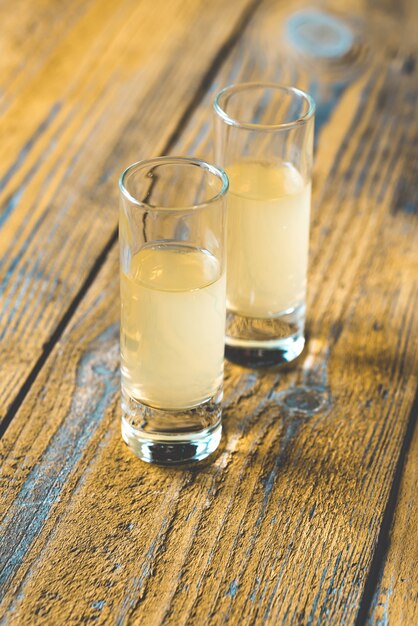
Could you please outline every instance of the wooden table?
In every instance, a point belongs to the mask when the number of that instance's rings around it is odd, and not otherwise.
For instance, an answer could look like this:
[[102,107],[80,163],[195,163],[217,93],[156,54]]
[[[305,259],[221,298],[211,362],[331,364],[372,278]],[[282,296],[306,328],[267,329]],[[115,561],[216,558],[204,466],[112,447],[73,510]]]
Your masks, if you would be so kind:
[[[346,12],[345,20],[364,36],[339,58],[323,60],[292,56],[285,33],[298,2],[239,0],[18,0],[1,3],[0,76],[0,159],[1,401],[3,474],[1,567],[2,625],[91,624],[204,625],[343,624],[418,625],[414,493],[417,483],[416,395],[418,367],[418,138],[417,3],[413,0],[321,2],[321,6]],[[253,372],[227,363],[223,440],[217,456],[196,469],[170,470],[147,466],[132,456],[119,437],[117,182],[120,171],[136,159],[169,153],[211,156],[210,103],[216,89],[232,82],[258,79],[295,84],[312,92],[318,102],[309,288],[308,345],[294,368]]]

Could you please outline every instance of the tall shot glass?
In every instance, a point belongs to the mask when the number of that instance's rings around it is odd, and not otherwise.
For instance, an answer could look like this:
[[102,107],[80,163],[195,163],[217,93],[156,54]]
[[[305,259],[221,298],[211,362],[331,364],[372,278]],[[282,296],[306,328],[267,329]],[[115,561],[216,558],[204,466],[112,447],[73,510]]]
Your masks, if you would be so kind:
[[201,160],[189,158],[161,157],[132,164],[120,177],[121,348],[122,408],[122,436],[134,453],[144,461],[171,464],[203,459],[216,449],[221,437],[221,405],[223,386],[224,335],[226,310],[225,249],[225,197],[229,181],[223,171]]
[[299,89],[267,83],[243,83],[224,88],[217,96],[214,103],[215,161],[226,170],[230,184],[228,196],[226,357],[234,361],[251,366],[264,366],[293,361],[302,351],[305,341],[304,334],[308,257],[314,118],[315,106],[311,97]]

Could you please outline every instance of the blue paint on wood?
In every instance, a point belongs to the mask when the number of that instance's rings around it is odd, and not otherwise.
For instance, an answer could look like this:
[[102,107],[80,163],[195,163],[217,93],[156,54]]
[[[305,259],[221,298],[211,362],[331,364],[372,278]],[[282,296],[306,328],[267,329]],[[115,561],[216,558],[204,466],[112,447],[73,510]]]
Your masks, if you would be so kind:
[[250,598],[251,602],[255,602],[257,597],[257,591],[259,587],[260,581],[260,576],[257,576],[253,590],[250,595]]
[[316,105],[315,122],[315,145],[317,144],[318,138],[321,130],[328,122],[335,108],[338,104],[344,92],[348,85],[347,81],[326,84],[327,91],[325,91],[323,81],[312,80],[309,87],[309,92],[315,101]]
[[[52,438],[39,463],[32,469],[15,500],[14,505],[5,516],[2,527],[3,540],[0,549],[1,561],[4,565],[0,575],[0,585],[5,594],[7,584],[22,561],[47,520],[52,506],[58,500],[72,470],[76,466],[100,424],[119,387],[119,375],[116,358],[109,358],[109,352],[114,348],[116,353],[118,326],[114,324],[96,338],[80,361],[77,374],[76,391],[68,414]],[[93,368],[99,363],[99,374]]]
[[[417,175],[417,168],[412,166],[411,166],[410,177],[401,175],[396,186],[391,203],[391,212],[396,215],[400,210],[408,215],[413,215],[418,213],[418,200],[416,183]],[[410,150],[410,164],[417,158],[416,157],[412,150]]]
[[[35,271],[35,266],[32,272],[32,285],[25,298],[23,306],[21,306],[13,317],[14,322],[10,332],[12,335],[17,328],[20,321],[25,315],[28,310],[31,310],[31,320],[32,328],[37,328],[41,318],[45,315],[45,308],[51,301],[55,303],[67,296],[67,290],[63,293],[58,290],[62,282],[58,276],[51,277],[47,274],[43,274],[42,270]],[[49,291],[48,295],[45,299],[45,293]],[[36,319],[33,316],[37,313]],[[39,263],[36,263],[37,268]]]
[[96,601],[94,601],[91,605],[91,606],[93,609],[102,610],[106,603],[107,602],[103,599],[100,600]]
[[[54,134],[47,147],[43,152],[42,158],[38,159],[25,176],[18,189],[8,198],[3,212],[0,216],[0,228],[5,223],[18,203],[26,188],[46,158],[55,146],[57,138],[74,116],[74,112],[67,116]],[[45,179],[38,195],[32,202],[31,209],[33,209],[40,196],[45,192],[45,188],[57,171],[66,155],[64,154],[61,158],[55,161],[53,166]],[[60,182],[61,186],[70,175],[80,157],[82,151],[78,151],[65,169],[64,174]],[[24,249],[27,250],[27,244],[25,241]],[[51,206],[50,204],[46,212],[50,210]],[[7,259],[8,252],[4,255]]]
[[311,509],[308,515],[310,521],[311,521],[316,509],[316,504],[315,502]]
[[[0,321],[8,313],[8,318],[4,325],[0,339],[4,339],[5,333],[9,334],[13,331],[8,327],[13,320],[15,328],[30,306],[34,312],[47,286],[51,292],[48,301],[56,298],[56,289],[60,280],[58,276],[49,277],[48,273],[42,268],[41,263],[45,249],[37,251],[38,255],[35,259],[32,268],[29,269],[28,263],[19,268],[16,277],[15,272],[44,222],[52,206],[48,206],[38,219],[20,249],[11,262],[0,285],[0,296],[4,293],[9,283],[13,283],[0,313]],[[55,233],[60,227],[60,221],[57,217],[65,215],[73,201],[69,201],[61,207],[55,219],[54,224],[49,234],[49,239],[53,238]],[[33,322],[34,327],[44,312],[42,306],[37,317]],[[8,258],[8,250],[0,261],[0,269]],[[11,309],[9,307],[19,288],[19,294]],[[33,303],[31,293],[37,293],[37,299]],[[25,302],[24,306],[20,307],[23,297]],[[31,287],[28,291],[29,282]],[[41,281],[45,284],[40,285]]]
[[32,294],[42,292],[43,285],[39,285],[37,282],[36,277],[39,272],[39,261],[37,258],[33,264],[32,268],[28,269],[28,262],[24,266],[24,271],[18,274],[20,279],[19,283],[20,289],[11,308],[5,327],[0,337],[2,340],[6,332],[10,337],[14,333],[21,319],[24,315],[32,301]]
[[208,136],[210,134],[211,126],[208,121],[202,125],[197,134],[189,149],[189,154],[195,154],[199,148],[203,145],[204,141]]
[[[45,211],[38,218],[19,251],[11,261],[4,278],[0,286],[0,293],[3,293],[11,279],[13,282],[14,292],[18,283],[14,274],[18,266],[29,247],[37,236],[39,231],[43,224],[51,208],[50,204]],[[0,269],[10,258],[10,247],[14,244],[10,241],[10,246],[3,256],[0,260]],[[59,227],[58,214],[54,223],[54,227],[49,234],[51,238]],[[65,214],[70,205],[66,204],[62,208],[59,213],[62,215]],[[19,272],[19,276],[22,276],[26,273],[27,269],[20,268]],[[3,314],[4,312],[6,307],[3,307]],[[11,299],[9,297],[7,303]],[[38,278],[41,276],[38,273]]]
[[168,526],[168,519],[164,518],[161,529],[156,539],[151,544],[144,558],[144,560],[140,574],[132,580],[129,591],[125,595],[121,603],[118,615],[116,618],[116,626],[121,626],[126,623],[127,614],[131,608],[136,606],[138,602],[138,596],[143,598],[145,584],[147,577],[151,574],[149,564],[153,558],[159,544],[158,540],[160,536],[163,536]]
[[[9,267],[1,284],[0,285],[0,293],[4,290],[16,269],[18,264],[23,256],[24,252],[32,242],[36,236],[46,217],[46,213],[43,213],[37,220],[34,225],[27,237],[25,241],[23,246],[17,255],[11,260]],[[10,250],[6,250],[5,254],[3,256],[0,260],[0,269],[4,266],[6,262],[10,260]]]
[[[302,509],[296,523],[289,542],[286,547],[284,554],[278,555],[274,558],[273,563],[271,560],[267,561],[264,570],[264,572],[269,564],[270,568],[270,572],[274,571],[278,560],[282,563],[276,577],[273,589],[270,593],[268,602],[263,617],[263,624],[268,622],[272,604],[280,586],[285,569],[293,549],[295,540],[296,542],[300,531],[300,526],[303,522],[303,519],[306,514],[306,510]],[[266,581],[260,595],[260,602],[261,602],[268,589],[272,574],[265,576]],[[287,519],[285,523],[288,523],[289,519]]]
[[228,595],[233,598],[235,598],[238,589],[238,585],[235,579],[231,582],[231,583],[227,592],[226,595]]
[[[50,263],[49,259],[43,259],[45,252],[45,248],[39,251],[37,260],[31,273],[32,277],[32,289],[25,300],[25,305],[18,310],[15,315],[16,325],[20,319],[26,312],[30,308],[33,314],[38,310],[37,317],[32,320],[33,328],[37,325],[44,314],[44,310],[48,303],[67,298],[68,294],[68,289],[62,284],[60,267],[56,268]],[[73,203],[71,198],[66,204],[61,207],[54,222],[53,226],[48,234],[48,240],[53,239],[57,230],[63,226],[61,220]],[[32,301],[32,293],[36,294],[36,299]],[[61,262],[61,266],[67,261],[64,257]],[[39,306],[42,298],[44,298],[43,306]],[[45,294],[48,290],[48,295],[45,299]]]
[[354,34],[349,24],[337,16],[321,10],[308,8],[291,14],[284,23],[288,40],[298,52],[309,58],[314,59],[320,62],[325,59],[337,61],[347,55],[354,44]]
[[[380,73],[376,72],[372,79],[367,83],[361,94],[360,102],[345,137],[338,150],[331,169],[328,175],[328,180],[333,181],[340,165],[341,161],[346,154],[348,145],[356,128],[358,127],[364,115],[364,113],[369,101],[369,97],[375,86]],[[352,164],[358,162],[360,152],[364,149],[363,145],[360,141],[352,160]],[[316,136],[321,127],[322,126],[316,122]],[[350,174],[351,170],[351,164],[347,172]],[[324,117],[322,117],[322,122],[323,124]]]
[[0,216],[0,229],[8,219],[11,214],[19,202],[22,196],[24,191],[24,187],[22,186],[12,194],[8,197],[5,203],[4,208]]
[[211,85],[208,92],[211,101],[210,106],[212,105],[212,101],[217,93],[222,89],[236,82],[237,77],[241,74],[242,70],[242,60],[241,55],[237,55],[234,62],[231,63],[227,77],[223,80],[222,85],[218,80],[214,80]]
[[107,183],[111,178],[113,174],[114,171],[112,167],[108,167],[103,170],[103,171],[98,180],[98,185],[102,185]]
[[192,515],[196,512],[196,506],[193,506],[193,507],[188,513],[185,519],[185,523],[187,523]]
[[383,605],[383,612],[382,619],[378,621],[380,622],[379,626],[389,626],[389,604],[390,598],[393,592],[392,588],[387,588],[389,589],[386,589],[385,597],[385,601]]
[[[31,283],[31,276],[27,273],[28,263],[26,263],[22,266],[19,278],[21,280],[16,280],[11,289],[2,307],[2,313],[0,316],[0,321],[7,312],[9,313],[0,336],[0,340],[3,340],[6,335],[9,331],[9,326],[18,310],[19,305]],[[19,292],[15,301],[11,306],[11,302],[18,288]],[[8,312],[9,307],[10,305],[10,309]]]
[[[338,592],[338,588],[335,587],[335,581],[342,556],[342,551],[340,551],[336,558],[332,574],[330,580],[329,584],[325,592],[325,597],[319,616],[318,620],[321,624],[321,620],[329,613],[329,606],[332,606],[333,602],[333,595]],[[322,584],[322,578],[321,580],[321,586]]]
[[318,593],[316,594],[313,602],[311,611],[308,618],[307,625],[308,626],[312,626],[310,625],[314,622],[313,621],[318,604],[320,596],[322,592],[322,587],[326,577],[328,569],[328,564],[326,564],[324,569],[321,575]]
[[[391,626],[389,619],[389,604],[393,591],[392,587],[386,588],[382,588],[380,579],[379,585],[378,583],[372,602],[369,621],[368,623],[373,624],[373,626]],[[380,617],[377,617],[376,612],[377,614],[378,609],[381,609],[381,613]],[[384,602],[381,601],[382,596],[384,597]]]
[[0,191],[2,191],[13,176],[20,168],[24,162],[27,156],[38,140],[51,124],[62,107],[62,102],[59,101],[54,103],[45,119],[41,123],[21,149],[15,161],[0,180]]
[[[19,202],[27,187],[49,154],[56,144],[56,138],[65,127],[72,116],[69,116],[59,128],[50,141],[48,147],[44,150],[42,158],[38,159],[25,175],[18,189],[7,198],[5,205],[0,215],[0,227],[2,227],[8,219]],[[44,185],[49,182],[52,175],[59,165],[63,157],[56,162],[49,175],[46,177]],[[32,204],[32,208],[36,201],[36,200]],[[65,174],[66,177],[67,172]]]
[[[12,260],[0,287],[1,296],[12,279],[13,284],[0,313],[0,320],[8,311],[8,318],[4,326],[0,339],[3,339],[6,333],[10,333],[9,325],[12,319],[15,327],[29,307],[35,310],[43,292],[48,286],[50,293],[49,301],[56,298],[56,287],[59,279],[54,276],[51,280],[37,262],[43,257],[44,249],[38,252],[38,257],[35,262],[36,264],[27,277],[28,265],[19,269],[19,278],[23,278],[23,283],[13,275],[50,211],[54,210],[56,214],[55,219],[48,235],[50,241],[62,224],[59,218],[65,215],[74,202],[74,198],[70,198],[58,208],[50,204],[38,219],[19,251]],[[42,161],[41,158],[30,170],[25,177],[18,191],[11,196],[2,215],[0,215],[0,227],[7,219],[19,201],[26,187],[39,168]],[[79,150],[70,161],[60,182],[61,186],[70,175],[83,152]],[[55,145],[56,137],[65,127],[73,116],[69,115],[62,123],[50,142],[48,149],[44,151],[44,159]],[[63,158],[57,160],[44,182],[41,192],[60,166]],[[0,261],[0,268],[10,259],[10,249],[13,244],[11,240],[9,248]],[[30,282],[32,286],[32,292],[36,290],[38,297],[35,304],[26,290]],[[9,312],[8,308],[18,289],[20,289],[18,299]],[[61,104],[53,114],[49,124],[61,108]],[[43,309],[40,309],[36,322],[43,315]],[[25,306],[21,309],[20,304],[24,298]],[[39,288],[39,283],[43,281],[46,284]],[[35,205],[38,199],[34,199],[31,209]],[[90,135],[93,133],[98,124],[96,123]]]
[[[276,477],[277,477],[278,464],[275,464],[275,465],[264,483],[264,493],[267,498],[270,494],[274,486]],[[263,505],[267,504],[265,503],[263,502]],[[265,506],[263,506],[264,510]]]

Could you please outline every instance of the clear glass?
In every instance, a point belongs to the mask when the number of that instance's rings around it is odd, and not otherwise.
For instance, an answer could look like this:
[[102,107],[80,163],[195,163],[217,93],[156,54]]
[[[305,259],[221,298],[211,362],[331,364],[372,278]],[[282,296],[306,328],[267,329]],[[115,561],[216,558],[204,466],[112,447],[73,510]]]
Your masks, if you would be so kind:
[[299,89],[272,84],[246,83],[227,87],[218,94],[214,102],[215,159],[227,172],[230,185],[228,196],[226,356],[233,361],[252,366],[263,366],[290,362],[303,351],[309,238],[314,119],[315,106],[311,97]]
[[203,459],[216,449],[221,437],[221,405],[223,385],[224,336],[226,307],[225,250],[225,197],[228,187],[228,178],[222,170],[197,159],[174,157],[162,157],[133,164],[123,173],[120,180],[121,201],[120,206],[121,328],[122,437],[130,448],[144,461],[171,464]]

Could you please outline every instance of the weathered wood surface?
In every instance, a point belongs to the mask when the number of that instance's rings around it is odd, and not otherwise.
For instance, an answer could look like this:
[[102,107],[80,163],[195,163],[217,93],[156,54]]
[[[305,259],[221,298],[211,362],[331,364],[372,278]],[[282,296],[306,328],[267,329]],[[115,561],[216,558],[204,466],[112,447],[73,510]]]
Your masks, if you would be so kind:
[[411,625],[418,623],[418,546],[416,530],[418,526],[418,513],[416,503],[418,488],[418,429],[416,429],[404,469],[393,526],[390,533],[388,551],[384,567],[380,577],[370,610],[368,625],[380,625],[385,626],[394,624]]
[[[312,233],[309,305],[309,344],[297,367],[287,371],[252,372],[228,364],[226,372],[225,435],[216,458],[196,469],[170,471],[146,466],[130,456],[119,436],[117,254],[114,246],[80,297],[61,336],[56,338],[6,433],[3,444],[4,473],[1,611],[7,624],[113,623],[118,624],[353,624],[370,610],[372,624],[381,618],[368,596],[368,578],[384,518],[388,519],[392,481],[402,466],[417,381],[418,230],[416,213],[417,133],[415,42],[407,37],[409,4],[398,11],[394,3],[383,17],[360,1],[349,5],[366,18],[394,26],[364,67],[336,89],[318,90],[318,79],[290,64],[277,37],[290,4],[263,2],[229,55],[214,65],[214,81],[199,106],[195,91],[185,103],[186,86],[171,78],[176,59],[167,54],[160,67],[171,58],[160,110],[148,111],[159,91],[148,101],[148,76],[141,88],[126,81],[126,90],[135,89],[142,113],[129,104],[124,121],[105,142],[115,110],[111,109],[97,134],[99,159],[92,159],[91,146],[82,144],[80,159],[97,173],[82,184],[77,177],[70,185],[79,201],[87,196],[92,213],[84,225],[73,221],[87,212],[76,202],[62,226],[62,238],[50,232],[57,207],[51,209],[44,235],[35,234],[32,245],[63,247],[72,264],[64,271],[71,299],[97,260],[115,224],[117,197],[114,172],[134,157],[135,145],[163,148],[189,105],[188,123],[171,142],[173,151],[209,155],[210,93],[227,82],[257,77],[292,82],[320,92]],[[228,37],[216,17],[216,8],[186,3],[203,28],[216,23],[211,57],[195,32],[182,48],[183,64],[192,63],[195,85],[200,64],[206,69],[216,47],[216,37]],[[50,339],[69,302],[56,311],[55,321],[30,330],[34,345]],[[31,213],[21,199],[14,221],[16,233]],[[40,277],[47,268],[58,281],[66,266],[62,257],[61,264],[40,267]],[[14,372],[27,373],[33,362],[17,354]],[[383,576],[399,553],[394,541]],[[393,615],[400,615],[400,595],[393,594]],[[233,5],[234,24],[247,5]],[[40,187],[32,210],[46,202]],[[107,162],[109,166],[108,180],[99,179]],[[113,97],[117,101],[123,87],[118,86]],[[129,10],[119,19],[132,20]],[[78,230],[72,240],[69,225]],[[14,89],[26,88],[22,80]]]

